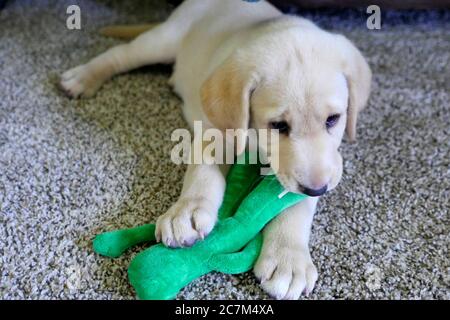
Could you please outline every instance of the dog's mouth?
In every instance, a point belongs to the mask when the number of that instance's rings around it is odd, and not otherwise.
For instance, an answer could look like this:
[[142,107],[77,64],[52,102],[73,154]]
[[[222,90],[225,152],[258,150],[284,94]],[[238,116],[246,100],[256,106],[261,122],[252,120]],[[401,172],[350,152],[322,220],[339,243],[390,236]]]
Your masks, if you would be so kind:
[[284,188],[286,190],[290,192],[300,194],[302,193],[300,189],[291,182],[292,179],[290,179],[284,174],[279,172],[275,174],[277,178],[280,183]]
[[300,194],[304,194],[311,197],[318,197],[323,195],[329,190],[328,185],[324,185],[323,187],[316,189],[309,188],[299,183],[294,179],[290,178],[286,175],[281,173],[277,173],[276,176],[281,185],[288,191],[294,193]]

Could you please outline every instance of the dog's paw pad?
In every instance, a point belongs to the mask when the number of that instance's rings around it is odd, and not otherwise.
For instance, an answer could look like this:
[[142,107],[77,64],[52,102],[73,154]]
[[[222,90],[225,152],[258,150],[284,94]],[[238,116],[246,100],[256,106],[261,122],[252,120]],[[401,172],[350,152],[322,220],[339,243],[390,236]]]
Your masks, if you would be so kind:
[[264,249],[255,265],[254,270],[255,275],[261,282],[261,287],[271,296],[277,299],[297,300],[303,294],[308,295],[313,289],[318,277],[316,268],[312,263],[309,253],[303,251],[290,248],[272,248]]
[[81,65],[65,72],[61,75],[60,84],[60,88],[64,91],[66,95],[73,98],[86,97],[90,97],[96,92],[100,85],[100,82],[95,80],[90,73],[86,65]]
[[214,226],[216,221],[217,213],[210,210],[208,205],[203,199],[183,199],[174,204],[166,213],[158,218],[156,226],[156,238],[161,240],[166,246],[173,247],[190,247],[197,241],[204,238],[210,233]]

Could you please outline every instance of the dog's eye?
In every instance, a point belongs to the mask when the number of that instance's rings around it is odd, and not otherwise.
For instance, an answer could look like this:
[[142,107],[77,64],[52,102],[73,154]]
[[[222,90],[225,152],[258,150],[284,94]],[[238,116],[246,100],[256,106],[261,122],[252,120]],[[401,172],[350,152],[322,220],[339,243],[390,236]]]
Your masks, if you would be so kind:
[[340,115],[339,114],[336,114],[329,116],[326,121],[326,128],[329,129],[333,128],[337,123],[340,117]]
[[270,124],[269,124],[271,129],[275,129],[279,130],[279,133],[284,134],[288,134],[290,129],[288,123],[285,121],[272,121],[274,122],[270,122]]

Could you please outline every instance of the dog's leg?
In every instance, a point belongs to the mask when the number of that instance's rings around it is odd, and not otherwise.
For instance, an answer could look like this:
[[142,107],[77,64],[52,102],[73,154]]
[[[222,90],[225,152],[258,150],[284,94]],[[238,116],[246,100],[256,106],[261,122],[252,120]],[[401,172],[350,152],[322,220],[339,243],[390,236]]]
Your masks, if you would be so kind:
[[174,60],[179,39],[179,35],[172,24],[166,22],[142,34],[130,43],[119,45],[108,50],[85,64],[66,71],[61,78],[61,87],[70,97],[88,97],[94,94],[106,80],[115,75],[124,72],[149,64],[157,63],[170,62]]
[[292,207],[287,209],[267,226],[264,231],[264,241],[261,253],[254,267],[254,272],[257,278],[261,280],[261,285],[266,292],[278,299],[298,299],[304,291],[307,295],[312,291],[317,279],[317,271],[312,262],[308,246],[311,225],[317,202],[317,198],[309,198]]
[[214,3],[209,1],[199,0],[190,0],[182,3],[171,15],[168,20],[161,24],[142,34],[128,44],[119,45],[108,50],[85,64],[69,70],[62,75],[61,84],[62,89],[71,97],[78,97],[82,96],[87,97],[92,96],[106,80],[113,76],[145,65],[157,63],[170,63],[175,60],[177,49],[180,43],[194,22],[202,16]]
[[223,165],[192,164],[188,166],[181,195],[177,202],[164,214],[157,219],[156,230],[156,237],[158,241],[162,241],[166,245],[172,247],[183,247],[193,245],[198,239],[202,239],[210,233],[216,223],[218,210],[221,205],[225,188],[225,177],[228,167]]

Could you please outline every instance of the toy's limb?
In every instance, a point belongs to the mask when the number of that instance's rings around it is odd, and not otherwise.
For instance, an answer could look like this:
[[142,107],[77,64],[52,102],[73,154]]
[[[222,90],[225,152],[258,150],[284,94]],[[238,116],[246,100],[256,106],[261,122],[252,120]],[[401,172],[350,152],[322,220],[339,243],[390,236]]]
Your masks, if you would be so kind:
[[227,177],[227,183],[222,205],[219,211],[218,216],[219,220],[223,220],[233,215],[243,200],[250,192],[252,190],[256,183],[260,181],[260,165],[250,164],[235,164],[231,167]]
[[128,229],[107,232],[96,236],[93,242],[94,251],[102,255],[113,258],[119,257],[122,253],[133,246],[144,242],[155,241],[155,224],[148,224],[139,227]]
[[211,269],[224,273],[231,274],[236,274],[245,272],[251,270],[254,264],[260,253],[263,241],[262,235],[260,232],[256,237],[251,240],[244,248],[244,249],[237,253],[221,254],[212,257],[209,262]]

